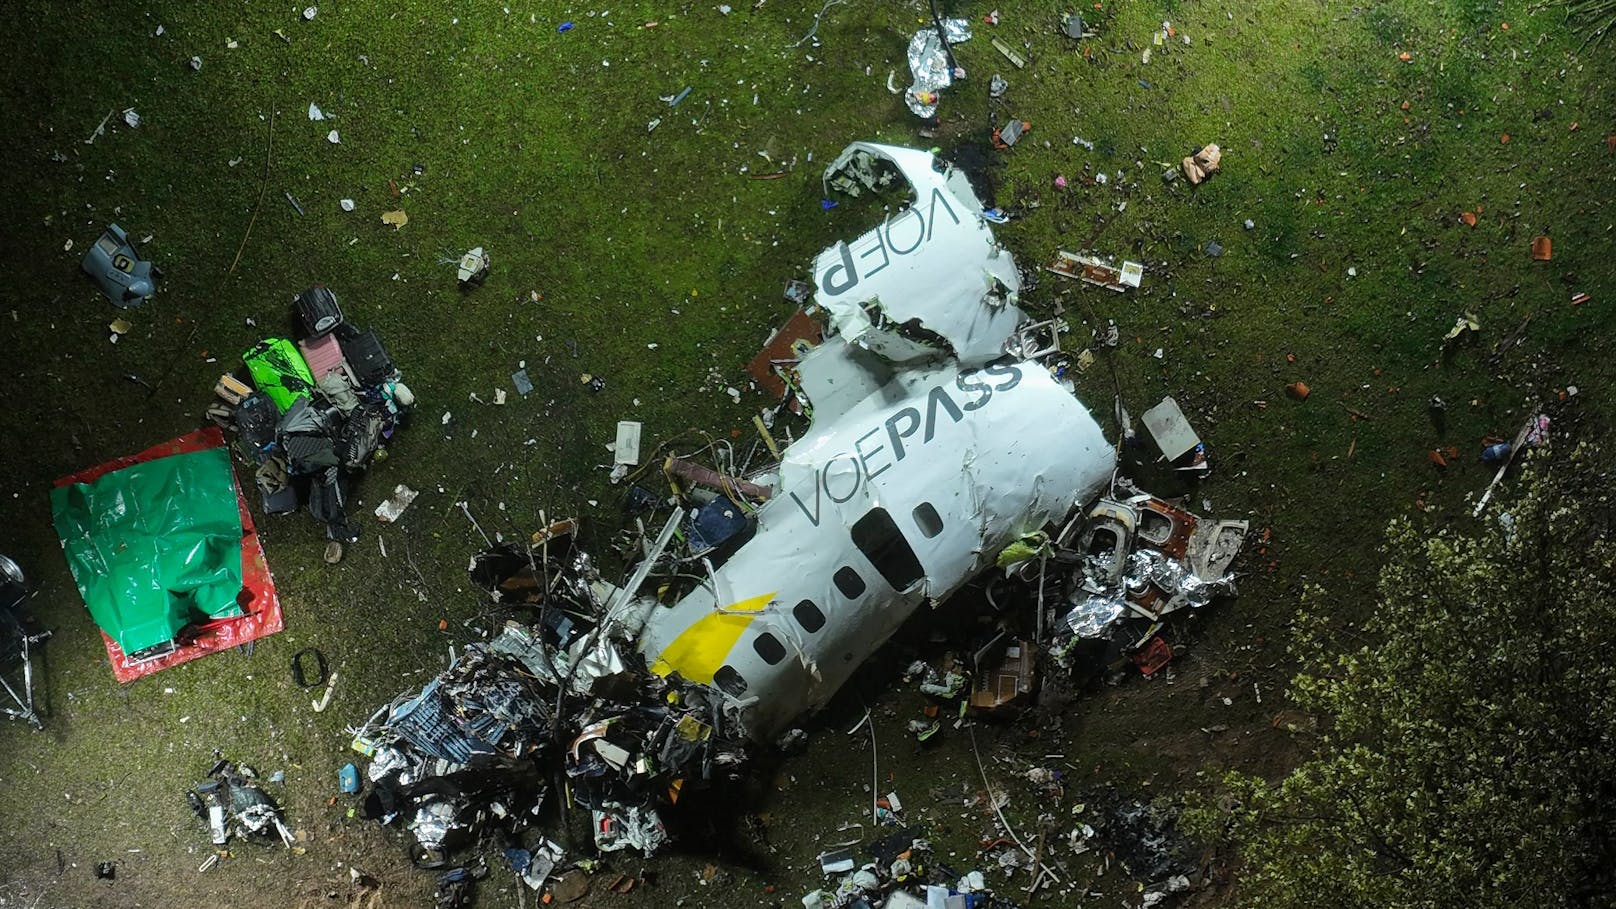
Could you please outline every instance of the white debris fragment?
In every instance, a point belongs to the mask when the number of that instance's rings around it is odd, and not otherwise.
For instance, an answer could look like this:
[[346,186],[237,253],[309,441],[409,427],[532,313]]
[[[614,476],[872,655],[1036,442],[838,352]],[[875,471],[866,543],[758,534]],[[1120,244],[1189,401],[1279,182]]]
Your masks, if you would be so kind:
[[123,120],[130,128],[137,128],[141,125],[142,119],[133,107],[123,110]]
[[164,25],[158,25],[155,31],[155,36],[160,37],[165,33],[166,29]]
[[374,513],[377,519],[385,523],[393,523],[399,518],[420,493],[404,484],[396,484],[393,495],[378,505]]
[[1347,270],[1348,277],[1357,277],[1357,271],[1356,267],[1349,267]]
[[325,119],[323,112],[314,102],[310,102],[308,109],[308,116],[311,121],[320,121]]
[[332,144],[340,144],[340,137],[337,130],[333,129],[327,135],[327,140]]
[[303,18],[307,21],[312,21],[317,15],[317,6],[309,6],[304,9],[302,13]]
[[351,212],[355,210],[356,205],[354,200],[350,198],[345,198],[340,200],[339,204],[342,210],[346,212]]
[[452,417],[451,413],[447,410],[443,415],[441,421],[442,425],[448,425]]

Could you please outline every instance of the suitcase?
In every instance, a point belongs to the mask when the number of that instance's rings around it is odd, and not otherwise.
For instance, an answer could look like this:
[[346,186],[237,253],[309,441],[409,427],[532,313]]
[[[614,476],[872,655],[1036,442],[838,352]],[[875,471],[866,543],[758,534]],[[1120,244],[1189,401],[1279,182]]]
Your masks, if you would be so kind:
[[387,351],[374,331],[368,330],[353,333],[340,339],[341,349],[356,379],[362,387],[376,386],[392,376],[395,370]]
[[322,285],[317,285],[297,295],[295,302],[295,307],[301,321],[310,337],[317,337],[327,334],[343,322],[343,316],[334,294],[327,288]]

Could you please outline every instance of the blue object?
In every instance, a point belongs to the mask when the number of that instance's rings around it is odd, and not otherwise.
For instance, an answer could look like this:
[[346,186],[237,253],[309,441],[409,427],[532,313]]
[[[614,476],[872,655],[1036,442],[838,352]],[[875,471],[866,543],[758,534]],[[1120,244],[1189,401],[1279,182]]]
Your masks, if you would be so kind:
[[719,545],[746,528],[747,517],[738,506],[726,499],[720,498],[707,503],[698,508],[690,520],[690,542],[697,551],[706,550]]
[[360,783],[358,771],[355,765],[350,762],[342,767],[339,772],[339,787],[341,792],[347,794],[354,794],[360,792]]
[[574,27],[574,22],[570,21],[565,21],[558,26],[558,32],[564,33],[573,29]]
[[1499,464],[1508,460],[1512,449],[1511,443],[1501,442],[1486,447],[1482,453],[1482,461],[1488,464]]
[[1000,224],[1007,223],[1010,219],[1009,215],[999,208],[996,207],[982,210],[982,217],[987,221],[991,223]]
[[504,854],[513,871],[520,874],[531,864],[532,856],[529,850],[517,848],[507,848]]
[[133,308],[139,306],[155,293],[155,279],[160,275],[151,262],[143,260],[123,229],[118,224],[111,224],[88,250],[81,263],[82,269],[94,279],[103,294],[118,308]]
[[827,198],[821,200],[821,204],[822,210],[827,211],[837,206],[839,204],[835,201]]

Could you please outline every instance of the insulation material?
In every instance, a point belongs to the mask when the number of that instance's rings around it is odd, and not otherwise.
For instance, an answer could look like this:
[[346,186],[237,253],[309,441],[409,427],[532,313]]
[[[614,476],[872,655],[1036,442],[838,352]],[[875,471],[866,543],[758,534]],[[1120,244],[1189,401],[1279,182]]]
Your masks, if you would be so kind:
[[1004,344],[1025,317],[1016,305],[1021,284],[1012,256],[997,245],[964,174],[951,168],[939,172],[935,157],[928,151],[862,142],[851,144],[825,172],[825,185],[856,188],[860,182],[875,189],[877,168],[894,166],[915,193],[910,205],[850,243],[840,242],[820,253],[815,261],[816,303],[829,312],[831,324],[842,337],[900,365],[951,356],[964,365],[979,366],[1004,354]]
[[904,94],[906,105],[917,117],[930,118],[936,115],[940,91],[953,83],[953,73],[947,48],[951,45],[962,43],[971,37],[970,20],[961,18],[942,20],[940,30],[937,25],[929,25],[917,31],[912,37],[907,49],[907,59],[912,75],[912,84]]

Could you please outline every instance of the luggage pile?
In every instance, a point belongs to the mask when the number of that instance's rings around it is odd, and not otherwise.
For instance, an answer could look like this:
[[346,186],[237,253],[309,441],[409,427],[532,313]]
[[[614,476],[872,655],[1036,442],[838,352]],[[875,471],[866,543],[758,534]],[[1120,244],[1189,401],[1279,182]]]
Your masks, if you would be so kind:
[[266,514],[290,513],[302,505],[327,528],[327,538],[339,544],[352,544],[360,535],[347,510],[354,485],[373,460],[386,455],[385,447],[415,401],[375,331],[359,329],[345,320],[334,293],[320,284],[298,295],[295,304],[300,338],[265,338],[242,355],[250,385],[233,375],[223,376],[215,390],[224,403],[209,409],[210,418],[238,431],[243,451],[257,466],[254,477]]

